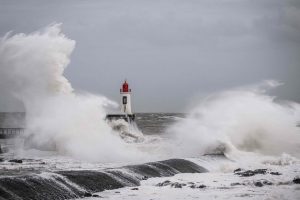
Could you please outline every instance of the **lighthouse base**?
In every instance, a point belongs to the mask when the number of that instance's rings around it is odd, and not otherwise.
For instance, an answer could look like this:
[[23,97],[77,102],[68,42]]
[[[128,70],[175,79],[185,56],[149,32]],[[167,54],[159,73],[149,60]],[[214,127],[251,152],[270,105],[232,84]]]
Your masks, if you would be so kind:
[[107,114],[106,116],[106,120],[112,121],[113,120],[123,119],[124,120],[128,122],[131,122],[135,120],[135,114]]

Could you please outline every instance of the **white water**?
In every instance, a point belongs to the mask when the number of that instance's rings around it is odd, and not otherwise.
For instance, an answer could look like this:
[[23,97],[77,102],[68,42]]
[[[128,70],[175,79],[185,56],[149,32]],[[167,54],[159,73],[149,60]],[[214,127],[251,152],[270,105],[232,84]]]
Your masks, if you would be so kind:
[[140,142],[150,142],[137,129],[129,130],[127,126],[119,122],[114,122],[129,134],[120,134],[112,129],[110,125],[104,120],[106,113],[106,108],[115,107],[117,104],[102,96],[90,94],[75,94],[71,85],[63,74],[70,61],[70,56],[75,46],[75,42],[64,35],[59,24],[53,24],[42,30],[29,34],[7,35],[1,39],[0,48],[0,85],[12,93],[24,103],[27,116],[27,135],[30,136],[29,143],[36,147],[54,147],[61,155],[67,155],[84,160],[106,162],[142,160],[175,157],[196,157],[206,153],[212,153],[217,149],[233,157],[245,156],[244,152],[251,152],[269,155],[280,155],[284,153],[299,157],[300,128],[295,126],[300,118],[300,105],[292,102],[277,102],[275,97],[267,95],[267,89],[278,85],[277,81],[268,81],[258,85],[230,90],[211,95],[201,100],[197,106],[189,111],[188,117],[171,126],[168,131],[171,135],[169,141],[152,140],[154,144],[148,144]]
[[268,95],[267,92],[269,88],[279,85],[274,81],[266,81],[258,85],[235,89],[223,92],[209,96],[201,101],[198,105],[189,112],[189,116],[173,126],[168,131],[176,136],[177,145],[174,151],[181,156],[195,156],[212,152],[219,148],[219,151],[225,151],[225,153],[235,155],[244,152],[253,152],[268,155],[279,155],[283,153],[287,153],[299,157],[300,155],[300,128],[296,126],[300,118],[300,105],[293,102],[278,102],[276,98]]
[[26,142],[36,147],[54,148],[60,153],[64,155],[69,155],[81,159],[108,162],[135,159],[139,159],[142,155],[127,143],[122,140],[114,130],[106,123],[104,119],[106,115],[105,111],[106,107],[116,107],[115,103],[102,96],[87,94],[75,94],[71,85],[63,74],[70,61],[70,56],[75,46],[75,41],[69,39],[62,33],[60,24],[55,24],[49,26],[42,30],[29,34],[7,35],[1,39],[0,48],[0,85],[13,94],[24,103],[26,114],[26,133],[29,138]]

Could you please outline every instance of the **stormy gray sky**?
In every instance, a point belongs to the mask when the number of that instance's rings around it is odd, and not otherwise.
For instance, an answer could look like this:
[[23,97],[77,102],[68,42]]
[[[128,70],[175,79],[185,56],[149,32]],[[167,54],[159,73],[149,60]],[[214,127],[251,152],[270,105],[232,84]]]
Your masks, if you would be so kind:
[[[0,35],[3,36],[8,31],[29,33],[42,28],[54,22],[63,22],[63,32],[70,38],[76,40],[76,48],[72,56],[72,60],[65,74],[77,91],[87,91],[104,95],[118,102],[120,85],[126,77],[134,92],[134,107],[137,112],[173,112],[182,111],[193,98],[232,87],[256,83],[266,79],[273,79],[281,81],[286,84],[277,89],[274,93],[285,99],[300,101],[300,0],[140,0],[53,0],[49,1],[37,0],[0,0]],[[0,103],[0,110],[9,110],[14,108],[8,98],[1,96]]]

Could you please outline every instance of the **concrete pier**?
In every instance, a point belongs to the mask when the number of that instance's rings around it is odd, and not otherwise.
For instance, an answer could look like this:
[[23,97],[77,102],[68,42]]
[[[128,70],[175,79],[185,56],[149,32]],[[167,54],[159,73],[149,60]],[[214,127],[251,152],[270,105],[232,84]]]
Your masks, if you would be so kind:
[[106,120],[112,121],[113,120],[123,119],[124,120],[128,122],[131,122],[135,120],[135,114],[109,114],[107,115],[106,116]]

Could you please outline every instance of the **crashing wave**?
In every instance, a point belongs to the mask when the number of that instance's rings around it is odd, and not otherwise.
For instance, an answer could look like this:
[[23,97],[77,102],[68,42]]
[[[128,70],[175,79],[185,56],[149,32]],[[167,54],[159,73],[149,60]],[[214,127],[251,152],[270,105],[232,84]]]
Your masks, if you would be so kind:
[[144,137],[143,133],[139,130],[135,122],[133,122],[129,123],[122,119],[117,119],[119,120],[114,120],[108,121],[108,123],[112,128],[112,129],[116,131],[123,140],[129,143],[135,143],[142,142],[144,141]]

